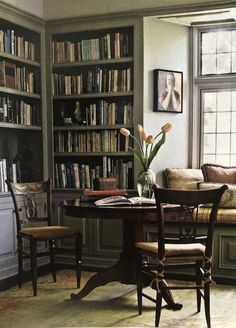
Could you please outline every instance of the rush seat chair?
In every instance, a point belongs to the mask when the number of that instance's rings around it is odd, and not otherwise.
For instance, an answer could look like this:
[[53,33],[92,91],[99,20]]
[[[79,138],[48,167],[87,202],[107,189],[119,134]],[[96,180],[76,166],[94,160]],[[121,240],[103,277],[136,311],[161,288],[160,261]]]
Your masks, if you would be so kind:
[[[20,289],[22,285],[23,260],[27,258],[30,259],[32,276],[33,295],[37,296],[37,257],[49,256],[52,276],[55,283],[56,281],[56,268],[54,256],[56,252],[64,250],[56,247],[56,241],[69,238],[74,240],[75,248],[75,262],[77,282],[77,288],[80,288],[81,270],[82,236],[79,230],[69,227],[51,225],[52,215],[51,182],[50,178],[46,181],[26,183],[13,183],[6,181],[13,200],[15,219],[16,217],[17,239],[18,265],[18,284]],[[46,247],[41,252],[36,250],[39,242],[45,242]],[[28,246],[22,243],[24,239],[28,241],[29,248]]]
[[[197,312],[200,312],[201,306],[201,298],[204,299],[206,321],[207,327],[211,327],[210,312],[210,286],[212,282],[211,270],[212,264],[212,247],[214,227],[216,220],[218,207],[222,196],[227,187],[225,184],[222,188],[207,190],[176,190],[160,188],[156,185],[153,185],[157,209],[157,242],[145,242],[141,241],[136,243],[137,253],[137,294],[139,314],[142,314],[142,297],[146,297],[155,303],[155,327],[159,326],[163,296],[171,290],[182,289],[195,289],[197,301]],[[166,271],[169,268],[175,269],[180,267],[186,271],[188,267],[194,269],[195,279],[194,283],[184,285],[181,281],[172,285],[168,285],[166,281]],[[175,204],[179,205],[179,210],[176,215],[176,231],[171,233],[167,231],[165,219],[165,209],[166,204]],[[204,234],[198,230],[199,225],[197,220],[199,206],[204,206],[204,204],[212,204],[210,213]],[[156,299],[148,294],[148,288],[143,291],[144,280],[148,278],[151,287],[156,290]],[[179,304],[179,310],[182,306]]]

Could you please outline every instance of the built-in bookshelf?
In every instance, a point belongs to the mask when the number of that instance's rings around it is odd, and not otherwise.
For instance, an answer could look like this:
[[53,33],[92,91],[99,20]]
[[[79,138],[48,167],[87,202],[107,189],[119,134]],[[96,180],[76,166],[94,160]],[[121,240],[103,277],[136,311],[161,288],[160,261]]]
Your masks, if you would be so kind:
[[133,50],[133,27],[112,27],[114,28],[68,33],[56,33],[52,35],[51,46],[52,70],[53,118],[53,132],[54,188],[71,188],[76,189],[93,188],[93,179],[99,177],[117,177],[120,188],[134,189],[133,175],[133,157],[129,149],[131,140],[119,134],[120,127],[124,127],[133,131],[134,103],[133,81],[134,77],[133,71],[134,67]]
[[43,29],[36,24],[35,30],[27,25],[32,26],[31,23],[25,23],[24,27],[19,25],[13,20],[0,19],[0,192],[7,192],[6,179],[15,182],[25,182],[43,179],[44,173],[42,114],[41,65],[41,55],[42,51],[41,46]]

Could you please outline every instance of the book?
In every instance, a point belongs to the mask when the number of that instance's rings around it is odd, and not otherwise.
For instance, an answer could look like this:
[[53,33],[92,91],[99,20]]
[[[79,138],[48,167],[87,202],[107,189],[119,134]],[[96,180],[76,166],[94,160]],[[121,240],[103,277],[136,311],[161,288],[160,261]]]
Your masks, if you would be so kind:
[[16,64],[15,64],[11,62],[6,61],[5,64],[5,79],[6,87],[15,89],[16,85],[15,83],[16,69]]
[[83,195],[88,196],[123,196],[127,194],[127,191],[123,189],[119,189],[105,190],[98,190],[88,189],[84,189],[83,194]]
[[95,201],[95,204],[98,206],[108,206],[127,205],[155,205],[156,203],[155,199],[151,199],[142,197],[135,197],[127,198],[123,196],[110,196],[112,197],[108,197]]
[[5,62],[6,61],[2,60],[0,62],[0,86],[6,86],[6,82],[5,71]]

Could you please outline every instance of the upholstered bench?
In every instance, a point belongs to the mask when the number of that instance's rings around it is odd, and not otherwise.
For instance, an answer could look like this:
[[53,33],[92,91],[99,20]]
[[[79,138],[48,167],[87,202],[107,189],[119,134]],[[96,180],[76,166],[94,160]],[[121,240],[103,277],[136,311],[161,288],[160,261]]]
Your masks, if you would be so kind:
[[[213,247],[213,276],[216,281],[225,283],[236,284],[236,168],[228,168],[216,165],[205,164],[201,169],[179,169],[173,168],[164,170],[165,183],[165,187],[176,189],[188,189],[211,188],[224,184],[228,184],[229,188],[225,193],[221,201],[217,216],[217,221],[215,229]],[[205,207],[199,210],[198,220],[204,230],[207,215],[206,214],[209,210],[209,208]],[[170,219],[169,229],[175,230],[174,217]],[[148,231],[147,235],[152,235],[152,233]]]
[[[226,168],[221,166],[215,165],[206,164],[202,166],[202,169],[180,169],[176,168],[170,169],[169,168],[164,171],[164,175],[166,184],[166,187],[173,189],[192,189],[190,190],[199,189],[205,189],[216,188],[220,186],[224,183],[228,185],[229,189],[225,193],[222,198],[218,212],[217,219],[217,223],[226,224],[236,224],[236,168]],[[204,207],[199,210],[198,217],[198,222],[206,222],[206,218],[210,208]],[[229,182],[233,182],[235,178],[235,184]]]

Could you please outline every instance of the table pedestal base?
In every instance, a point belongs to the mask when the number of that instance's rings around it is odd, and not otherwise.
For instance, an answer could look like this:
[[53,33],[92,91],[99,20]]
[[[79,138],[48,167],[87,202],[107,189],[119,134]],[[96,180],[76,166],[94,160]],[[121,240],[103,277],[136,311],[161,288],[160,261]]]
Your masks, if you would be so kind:
[[[116,265],[105,270],[97,273],[88,280],[82,290],[76,294],[71,294],[71,299],[76,300],[80,300],[86,296],[94,289],[100,286],[103,286],[110,282],[112,282],[117,281],[122,282],[122,270],[123,266],[120,260]],[[176,303],[170,290],[163,290],[163,297],[167,304],[170,309],[175,310],[179,310],[182,308],[182,304],[178,303]],[[150,284],[151,280],[149,282],[145,280],[145,285],[147,286]]]

